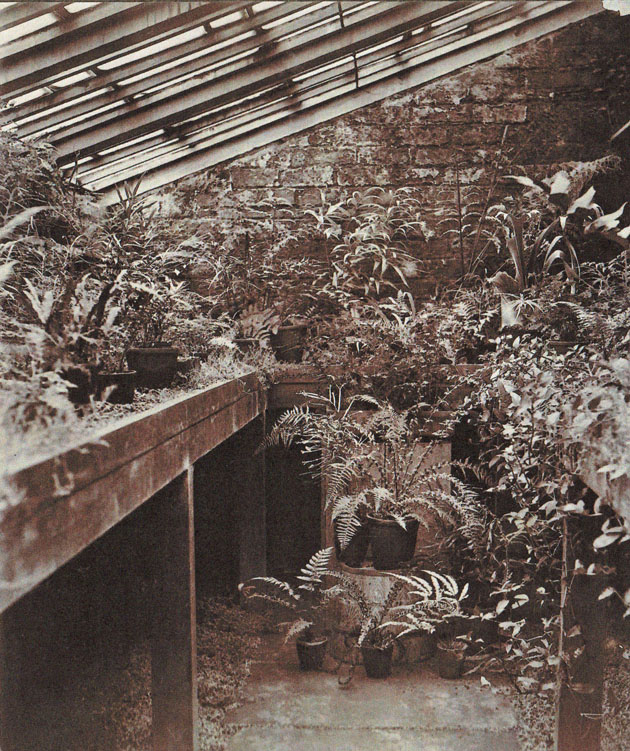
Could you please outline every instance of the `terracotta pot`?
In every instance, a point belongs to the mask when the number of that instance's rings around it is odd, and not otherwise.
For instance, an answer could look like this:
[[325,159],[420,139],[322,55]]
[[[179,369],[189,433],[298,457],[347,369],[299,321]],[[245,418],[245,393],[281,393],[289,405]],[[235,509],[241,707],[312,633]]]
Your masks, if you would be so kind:
[[104,393],[109,389],[109,392],[106,397],[107,402],[118,404],[128,404],[133,402],[135,394],[136,376],[135,371],[109,373],[102,372],[95,375],[95,391],[97,399],[102,399]]
[[235,338],[233,343],[237,346],[241,353],[246,354],[255,350],[259,345],[259,339],[248,337],[250,338]]
[[369,516],[370,536],[374,568],[381,570],[393,569],[412,558],[414,553],[419,524],[418,520],[407,520],[407,530],[394,520],[384,519],[377,519]]
[[386,678],[391,675],[393,652],[393,643],[385,647],[381,647],[366,645],[361,646],[361,651],[365,670],[368,677],[378,679]]
[[300,669],[304,671],[313,671],[322,669],[328,642],[328,637],[322,637],[313,639],[303,638],[296,639],[296,646],[299,664]]
[[138,387],[155,388],[162,388],[170,386],[177,372],[179,353],[177,349],[164,343],[159,343],[159,346],[130,348],[126,353],[126,357],[129,368],[136,371],[137,375],[136,382]]
[[434,656],[437,648],[437,638],[434,633],[422,632],[416,632],[403,637],[399,640],[403,648],[407,663],[412,663],[422,661]]
[[276,334],[272,334],[270,338],[270,345],[276,356],[279,361],[296,363],[301,362],[303,354],[305,338],[308,327],[306,324],[297,324],[293,325],[280,327]]

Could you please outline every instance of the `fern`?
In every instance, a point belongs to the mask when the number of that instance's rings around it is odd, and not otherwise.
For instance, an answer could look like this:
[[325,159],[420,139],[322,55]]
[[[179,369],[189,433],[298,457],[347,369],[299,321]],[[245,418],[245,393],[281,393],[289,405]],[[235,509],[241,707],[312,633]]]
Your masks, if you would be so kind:
[[301,570],[301,574],[297,578],[304,583],[299,586],[299,589],[310,591],[314,591],[316,587],[322,583],[324,577],[329,571],[329,563],[334,549],[330,547],[318,551],[310,558],[305,567]]
[[297,638],[297,637],[311,629],[313,625],[313,621],[306,620],[302,618],[294,622],[293,622],[287,630],[284,640],[285,644],[293,638]]

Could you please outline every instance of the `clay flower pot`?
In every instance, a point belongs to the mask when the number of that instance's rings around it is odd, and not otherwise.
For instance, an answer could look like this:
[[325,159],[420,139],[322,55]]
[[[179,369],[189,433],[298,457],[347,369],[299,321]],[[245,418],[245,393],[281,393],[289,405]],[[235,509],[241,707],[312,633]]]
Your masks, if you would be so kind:
[[296,644],[299,666],[302,671],[314,671],[322,669],[328,642],[328,637],[301,637],[296,640]]
[[392,662],[393,656],[393,643],[385,647],[366,645],[361,646],[361,651],[365,670],[368,677],[378,679],[386,678],[391,675]]
[[369,517],[370,531],[370,544],[371,542],[374,569],[383,570],[396,569],[400,564],[412,559],[414,552],[419,524],[418,520],[408,520],[406,530],[397,521],[388,519],[378,519],[374,517]]
[[177,372],[179,351],[165,343],[160,342],[153,346],[131,348],[126,352],[126,357],[129,368],[137,372],[137,386],[156,389],[170,386]]
[[95,391],[97,399],[102,399],[104,394],[107,392],[106,401],[110,403],[119,404],[128,404],[133,402],[135,394],[136,376],[136,371],[125,371],[123,372],[114,372],[110,373],[106,372],[97,373],[95,377]]
[[440,677],[447,679],[456,679],[461,677],[465,660],[464,654],[438,646],[437,653],[437,666]]
[[350,567],[356,568],[360,567],[366,558],[370,535],[370,531],[368,525],[362,525],[355,533],[347,546],[342,551],[336,533],[336,523],[332,522],[335,529],[334,543],[337,560],[345,564]]
[[306,324],[295,324],[293,325],[280,327],[276,333],[271,335],[270,340],[271,347],[279,361],[296,363],[301,362],[303,354],[305,338],[308,327]]

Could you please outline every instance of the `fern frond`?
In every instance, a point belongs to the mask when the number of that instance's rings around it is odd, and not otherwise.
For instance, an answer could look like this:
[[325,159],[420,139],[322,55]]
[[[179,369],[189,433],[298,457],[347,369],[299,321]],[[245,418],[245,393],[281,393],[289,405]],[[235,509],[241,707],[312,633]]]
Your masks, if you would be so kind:
[[304,619],[300,619],[294,622],[287,631],[285,635],[284,642],[285,644],[293,638],[295,638],[306,631],[313,626],[313,622]]
[[333,547],[329,547],[318,551],[311,557],[297,578],[305,583],[299,586],[299,589],[304,589],[309,591],[313,591],[316,585],[321,584],[324,576],[329,573],[328,568],[333,551]]

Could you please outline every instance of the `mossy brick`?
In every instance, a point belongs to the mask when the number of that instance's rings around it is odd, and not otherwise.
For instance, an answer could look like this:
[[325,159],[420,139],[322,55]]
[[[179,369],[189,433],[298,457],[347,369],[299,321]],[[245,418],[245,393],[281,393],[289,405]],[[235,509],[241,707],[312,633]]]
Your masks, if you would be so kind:
[[387,164],[381,164],[379,165],[344,165],[337,170],[337,185],[344,186],[388,185],[392,184],[391,165]]
[[454,151],[448,148],[432,147],[410,147],[410,165],[417,167],[429,167],[446,165],[452,163],[454,156]]
[[287,187],[308,186],[312,185],[321,186],[329,185],[334,183],[334,169],[332,165],[312,165],[297,169],[288,169],[281,172],[279,176],[279,183]]
[[517,104],[513,103],[494,106],[486,105],[474,105],[471,112],[471,121],[487,123],[499,123],[524,122],[527,118],[527,105],[519,103]]
[[451,140],[452,134],[448,128],[441,126],[427,124],[421,126],[413,125],[407,129],[407,133],[408,143],[423,146],[442,145],[447,143]]
[[409,147],[401,148],[392,148],[387,144],[376,145],[362,146],[358,147],[356,154],[356,163],[360,165],[368,165],[388,163],[407,164],[410,162]]
[[234,188],[269,186],[277,185],[278,173],[276,170],[264,168],[237,167],[233,167],[230,171],[232,184]]

